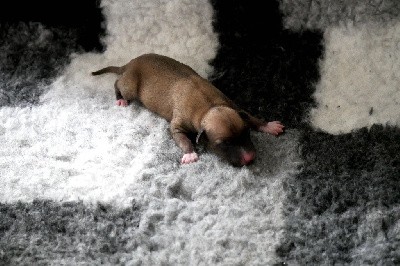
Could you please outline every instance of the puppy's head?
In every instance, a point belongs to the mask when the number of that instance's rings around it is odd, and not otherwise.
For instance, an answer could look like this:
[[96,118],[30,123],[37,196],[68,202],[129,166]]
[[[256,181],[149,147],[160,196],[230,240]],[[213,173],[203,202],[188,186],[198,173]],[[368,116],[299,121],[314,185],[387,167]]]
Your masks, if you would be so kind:
[[255,149],[250,137],[250,128],[242,117],[246,114],[240,114],[232,108],[221,106],[210,109],[202,119],[202,132],[199,133],[198,138],[207,137],[207,147],[216,154],[229,162],[235,166],[242,166],[247,165],[253,162],[255,158]]

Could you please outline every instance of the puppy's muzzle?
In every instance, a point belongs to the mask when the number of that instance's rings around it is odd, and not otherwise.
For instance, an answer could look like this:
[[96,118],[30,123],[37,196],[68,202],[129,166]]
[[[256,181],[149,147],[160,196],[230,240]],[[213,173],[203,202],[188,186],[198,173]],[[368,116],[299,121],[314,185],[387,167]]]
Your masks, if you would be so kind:
[[242,166],[251,164],[254,161],[256,153],[253,151],[243,151],[241,155],[241,158],[240,163]]

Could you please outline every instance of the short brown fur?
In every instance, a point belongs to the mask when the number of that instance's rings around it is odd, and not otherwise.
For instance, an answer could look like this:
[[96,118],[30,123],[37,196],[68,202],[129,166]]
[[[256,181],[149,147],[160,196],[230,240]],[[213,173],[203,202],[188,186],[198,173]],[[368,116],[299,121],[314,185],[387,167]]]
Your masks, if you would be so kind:
[[[190,67],[166,56],[155,54],[144,54],[132,60],[122,67],[110,66],[91,73],[95,75],[110,73],[120,74],[115,83],[115,89],[117,100],[131,101],[136,100],[140,102],[148,109],[169,121],[172,135],[177,144],[185,154],[194,153],[193,144],[186,134],[205,132],[210,148],[214,151],[220,142],[229,139],[241,137],[241,133],[248,128],[259,130],[261,126],[265,125],[265,122],[252,116],[241,110],[219,90],[208,81],[200,76]],[[231,154],[221,155],[235,165],[242,165],[240,158],[230,159]],[[243,150],[253,150],[252,144],[248,147],[239,147]]]

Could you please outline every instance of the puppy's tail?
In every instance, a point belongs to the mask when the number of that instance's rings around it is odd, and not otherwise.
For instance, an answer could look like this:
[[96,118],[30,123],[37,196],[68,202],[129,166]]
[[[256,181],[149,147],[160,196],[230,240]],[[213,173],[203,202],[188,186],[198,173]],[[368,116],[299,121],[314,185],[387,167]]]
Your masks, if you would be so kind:
[[110,66],[106,67],[97,71],[92,72],[92,75],[100,75],[106,73],[114,73],[119,75],[123,73],[124,71],[124,66],[120,67],[114,66]]

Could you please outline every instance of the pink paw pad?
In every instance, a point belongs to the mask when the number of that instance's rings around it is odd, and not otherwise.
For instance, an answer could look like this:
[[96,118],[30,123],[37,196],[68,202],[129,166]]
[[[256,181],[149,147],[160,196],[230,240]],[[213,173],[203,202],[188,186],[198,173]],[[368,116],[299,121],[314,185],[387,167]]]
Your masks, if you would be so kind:
[[120,99],[116,101],[116,105],[124,107],[128,106],[128,102],[127,101],[123,99]]
[[184,154],[181,160],[182,165],[183,164],[187,164],[195,162],[198,160],[198,156],[197,153],[193,152],[192,153],[188,153]]
[[273,122],[269,122],[259,128],[260,131],[271,134],[276,136],[284,132],[284,125],[280,124],[282,123],[278,121],[271,121]]

